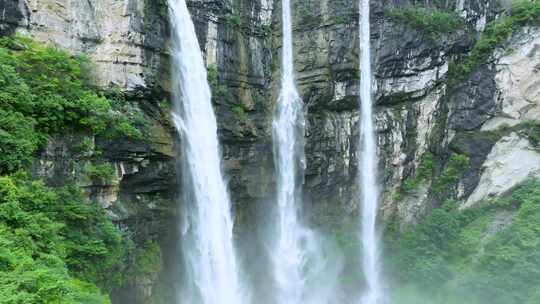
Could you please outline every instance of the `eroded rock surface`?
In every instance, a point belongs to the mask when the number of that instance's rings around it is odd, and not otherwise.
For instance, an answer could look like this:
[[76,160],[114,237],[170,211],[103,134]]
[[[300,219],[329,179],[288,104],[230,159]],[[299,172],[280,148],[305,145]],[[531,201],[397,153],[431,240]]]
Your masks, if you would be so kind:
[[483,126],[482,130],[494,130],[504,125],[513,126],[525,121],[540,121],[540,31],[536,28],[525,28],[507,44],[511,45],[507,48],[499,50],[495,56],[498,57],[495,67],[497,75],[494,77],[499,95],[496,101],[497,105],[497,114]]
[[520,137],[516,132],[504,137],[496,143],[483,165],[480,180],[474,191],[468,198],[463,207],[469,207],[478,202],[485,199],[503,194],[517,185],[529,178],[540,177],[540,151],[532,146],[528,139]]

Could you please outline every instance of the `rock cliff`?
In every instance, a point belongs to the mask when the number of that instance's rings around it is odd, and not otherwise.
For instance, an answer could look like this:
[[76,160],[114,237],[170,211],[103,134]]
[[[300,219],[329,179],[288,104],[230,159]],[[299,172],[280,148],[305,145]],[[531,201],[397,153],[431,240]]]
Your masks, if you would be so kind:
[[[509,3],[493,0],[463,1],[424,1],[386,0],[372,2],[372,44],[374,56],[376,119],[384,203],[381,214],[385,222],[395,221],[404,227],[417,222],[428,212],[450,198],[460,200],[462,209],[471,206],[486,198],[502,194],[530,176],[540,176],[540,156],[537,129],[540,122],[540,27],[524,26],[492,52],[486,62],[457,80],[449,71],[467,56],[488,24],[501,16]],[[79,135],[56,138],[36,158],[34,172],[54,185],[74,179],[105,207],[116,222],[132,233],[139,245],[149,240],[160,240],[165,264],[170,263],[167,254],[174,249],[176,205],[178,186],[175,167],[176,145],[180,145],[169,121],[169,26],[166,0],[2,0],[0,4],[0,34],[22,33],[40,41],[86,55],[95,63],[95,82],[103,88],[121,90],[136,111],[142,112],[150,133],[144,141],[92,139],[94,145],[104,153],[97,156],[115,165],[115,179],[107,184],[96,184],[81,177],[79,171],[86,164],[72,151]],[[189,4],[204,53],[212,86],[226,173],[236,210],[240,230],[254,225],[253,219],[272,199],[274,180],[270,125],[279,82],[280,30],[280,0],[191,0]],[[307,114],[305,193],[313,223],[330,227],[338,225],[342,218],[357,214],[356,194],[358,119],[358,4],[356,0],[293,0],[295,61],[299,86]],[[430,7],[462,18],[462,22],[449,31],[434,31],[411,21],[399,13],[412,7]],[[118,303],[154,303],[160,275],[156,272],[134,279],[112,297]],[[455,155],[466,157],[465,171],[454,178],[445,179]],[[419,174],[427,158],[432,162],[427,175]]]

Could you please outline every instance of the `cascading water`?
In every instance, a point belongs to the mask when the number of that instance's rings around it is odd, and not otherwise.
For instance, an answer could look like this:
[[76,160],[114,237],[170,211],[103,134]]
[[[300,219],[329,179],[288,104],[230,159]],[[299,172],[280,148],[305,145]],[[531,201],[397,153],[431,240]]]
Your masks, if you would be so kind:
[[361,124],[360,137],[361,147],[359,160],[361,201],[362,207],[361,231],[362,255],[362,262],[363,270],[367,286],[364,294],[362,297],[361,304],[379,304],[382,300],[382,293],[380,281],[378,242],[376,228],[376,220],[378,208],[378,190],[376,178],[377,176],[377,159],[373,117],[371,56],[370,45],[370,0],[360,0],[360,48],[361,52],[360,61],[361,76],[360,87],[361,109]]
[[274,242],[271,254],[273,265],[273,274],[277,287],[276,304],[294,304],[307,303],[306,294],[306,285],[310,277],[305,271],[306,264],[314,257],[308,253],[314,251],[315,242],[313,233],[301,224],[299,219],[300,197],[298,189],[298,182],[301,178],[305,166],[303,140],[304,130],[304,119],[302,103],[295,85],[295,79],[293,59],[292,32],[290,0],[282,0],[283,36],[281,90],[273,123],[273,134],[274,152],[277,174],[277,203],[278,208]]
[[233,225],[230,212],[231,204],[222,174],[216,120],[211,103],[211,92],[207,80],[207,74],[193,24],[185,0],[169,0],[169,9],[172,28],[172,57],[174,112],[173,117],[175,125],[181,137],[184,179],[185,207],[182,213],[185,217],[181,229],[181,241],[184,273],[179,297],[180,303],[192,304],[196,303],[205,304],[240,304],[244,303],[233,242]]

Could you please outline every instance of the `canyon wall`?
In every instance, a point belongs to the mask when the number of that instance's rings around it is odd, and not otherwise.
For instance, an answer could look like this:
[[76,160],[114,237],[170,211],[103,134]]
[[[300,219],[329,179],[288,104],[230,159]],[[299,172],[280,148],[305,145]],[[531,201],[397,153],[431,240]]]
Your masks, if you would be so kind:
[[[429,1],[372,1],[372,37],[376,118],[383,200],[381,215],[384,223],[396,222],[403,227],[416,223],[432,209],[438,207],[447,199],[459,200],[461,208],[473,206],[481,200],[502,194],[529,177],[540,176],[540,152],[531,130],[540,123],[540,27],[524,26],[490,54],[487,61],[459,79],[449,73],[470,51],[488,24],[499,17],[508,6],[506,1],[487,0],[471,1],[448,1],[437,9],[461,16],[464,23],[450,31],[436,32],[408,21],[394,12],[411,7],[436,7]],[[143,115],[148,128],[144,141],[92,139],[97,152],[93,157],[108,160],[116,170],[115,180],[99,184],[80,176],[86,161],[72,149],[81,139],[80,133],[52,139],[47,148],[36,157],[33,172],[55,186],[74,180],[107,209],[112,218],[132,235],[138,245],[153,239],[162,245],[163,269],[171,269],[177,229],[175,222],[179,180],[175,170],[178,141],[170,122],[169,27],[166,0],[134,0],[0,0],[0,34],[18,33],[89,57],[95,65],[93,78],[99,87],[122,92],[134,111]],[[224,160],[224,168],[235,207],[238,229],[249,231],[266,205],[272,202],[275,184],[271,139],[271,122],[278,91],[281,41],[280,0],[191,0],[189,4],[208,67]],[[358,4],[356,0],[294,0],[293,5],[294,46],[297,81],[307,114],[305,191],[307,208],[314,226],[338,227],[344,218],[358,216],[357,194],[358,94],[359,79]],[[155,295],[167,276],[157,269],[132,280],[113,294],[113,301],[120,303],[156,303]],[[444,179],[456,155],[467,159],[462,171],[455,179]],[[429,175],[420,174],[425,158],[430,160]]]

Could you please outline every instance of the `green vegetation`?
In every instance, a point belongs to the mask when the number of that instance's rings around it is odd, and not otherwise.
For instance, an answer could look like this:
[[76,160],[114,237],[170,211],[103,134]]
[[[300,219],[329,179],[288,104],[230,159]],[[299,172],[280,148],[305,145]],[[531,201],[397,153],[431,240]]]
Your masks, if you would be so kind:
[[0,173],[5,172],[10,172],[27,165],[31,162],[33,154],[44,140],[43,135],[35,131],[35,122],[31,119],[27,119],[20,113],[16,113],[5,111],[0,108]]
[[449,187],[456,184],[469,164],[469,159],[467,156],[458,154],[452,154],[449,159],[446,165],[441,174],[434,182],[432,188],[433,192],[438,195],[443,193],[448,190],[448,186]]
[[158,15],[162,17],[167,18],[168,16],[168,1],[166,0],[157,0],[159,1],[152,0],[157,3],[156,4],[158,8]]
[[[441,173],[433,182],[431,187],[431,191],[436,198],[442,199],[444,195],[448,192],[449,188],[458,182],[462,174],[469,164],[468,156],[456,154],[452,154]],[[423,156],[416,173],[414,177],[404,180],[399,193],[397,193],[395,199],[399,201],[404,194],[408,194],[415,192],[422,183],[429,182],[433,174],[433,171],[435,167],[435,160],[433,154],[426,152]]]
[[270,25],[261,25],[256,28],[256,32],[260,34],[261,36],[266,37],[271,37],[272,35],[272,26]]
[[69,131],[81,131],[96,135],[137,137],[140,133],[120,111],[116,110],[112,101],[95,93],[90,83],[89,61],[83,57],[72,56],[65,52],[52,47],[45,47],[21,37],[5,37],[0,39],[0,102],[0,174],[13,172],[28,165],[35,151],[44,145],[50,135],[60,134]]
[[407,193],[414,192],[422,182],[429,180],[431,178],[435,163],[433,154],[428,151],[423,155],[417,170],[415,177],[413,178],[406,179],[403,183],[401,191]]
[[112,111],[111,115],[113,125],[109,130],[104,133],[104,136],[111,138],[124,136],[140,140],[145,140],[141,135],[141,130],[146,130],[150,127],[146,118],[142,110],[127,100],[125,93],[119,87],[115,86],[105,90],[100,90],[100,95],[108,99],[111,105]]
[[227,93],[227,87],[224,85],[220,84],[218,67],[216,65],[212,64],[207,67],[207,79],[212,91],[213,96],[216,97],[222,97],[226,95]]
[[161,250],[159,246],[156,242],[148,241],[143,247],[139,249],[135,256],[135,265],[133,268],[136,275],[142,275],[153,274],[160,271],[162,263],[161,256]]
[[38,181],[32,181],[23,173],[0,177],[0,286],[0,303],[12,304],[21,303],[108,303],[107,297],[101,294],[97,286],[106,292],[118,285],[122,281],[119,266],[125,254],[125,246],[120,233],[107,218],[100,206],[84,201],[82,194],[73,187],[58,189],[48,188]]
[[316,3],[312,1],[300,1],[298,2],[294,2],[292,10],[294,13],[293,19],[299,19],[295,26],[297,27],[304,28],[308,27],[319,26],[324,23],[323,17],[318,11],[317,13]]
[[235,28],[240,28],[242,24],[241,16],[239,15],[232,14],[230,15],[226,15],[225,17],[226,23]]
[[464,28],[465,24],[464,20],[454,12],[447,12],[436,9],[432,9],[413,7],[402,9],[394,9],[388,11],[388,15],[393,18],[409,25],[418,30],[425,32],[432,38],[436,38],[442,34],[448,34]]
[[351,3],[346,0],[333,0],[331,10],[327,22],[330,22],[332,24],[345,24],[355,20],[356,12],[351,11]]
[[433,210],[417,227],[411,227],[401,233],[393,230],[386,235],[387,251],[389,255],[391,277],[395,279],[398,286],[397,297],[399,304],[418,303],[443,304],[460,303],[488,303],[501,304],[534,303],[537,288],[540,284],[540,180],[530,180],[517,187],[508,196],[486,201],[473,208],[458,211],[456,202],[449,201],[443,207]]
[[80,142],[74,145],[73,148],[74,152],[84,154],[94,151],[95,145],[92,139],[88,137],[83,137]]
[[[167,18],[168,16],[168,1],[166,0],[144,0],[143,5],[144,3],[144,7],[145,17],[154,15],[155,14],[160,17],[163,18]],[[149,22],[145,22],[145,26],[146,26],[151,23]]]
[[522,0],[514,0],[512,6],[505,16],[500,18],[488,24],[482,35],[464,61],[457,65],[453,65],[449,71],[449,78],[453,86],[458,82],[465,79],[471,72],[487,60],[497,46],[498,46],[511,36],[510,35],[523,26],[530,24],[536,25],[540,24],[540,2],[536,1]]
[[461,138],[467,138],[472,140],[476,140],[481,139],[488,140],[494,144],[500,140],[500,139],[513,133],[518,133],[523,138],[527,138],[533,147],[539,148],[540,144],[540,123],[533,121],[525,121],[518,124],[511,126],[504,124],[500,126],[496,129],[487,131],[473,131],[461,132],[456,134],[454,142],[456,142],[458,147]]
[[107,183],[112,182],[115,178],[115,171],[113,167],[107,163],[102,164],[96,164],[98,165],[91,164],[85,165],[84,172],[88,178],[97,183]]
[[61,134],[67,131],[81,131],[96,135],[109,136],[122,136],[136,137],[140,135],[139,131],[132,126],[129,119],[118,110],[112,101],[95,93],[90,84],[89,61],[83,57],[74,57],[63,51],[50,47],[41,46],[24,37],[6,37],[0,39],[0,96],[0,174],[13,172],[28,165],[35,151],[44,145],[50,135]]
[[[93,138],[97,136],[110,137],[123,136],[138,138],[141,132],[133,126],[140,117],[119,94],[100,92],[91,85],[90,63],[85,57],[73,56],[56,48],[43,46],[24,37],[0,37],[0,287],[0,304],[41,303],[45,304],[76,303],[94,304],[109,303],[106,293],[118,286],[124,279],[125,267],[130,263],[124,263],[132,246],[112,223],[98,204],[87,201],[81,191],[73,186],[52,189],[22,173],[31,163],[37,151],[45,146],[50,137],[70,133],[82,134],[80,143],[73,147],[76,153],[86,153],[95,150]],[[87,165],[85,172],[91,180],[109,181],[114,178],[114,169],[107,164]]]
[[245,121],[247,118],[247,114],[245,110],[242,106],[238,105],[236,105],[232,107],[232,111],[237,117],[240,121]]

